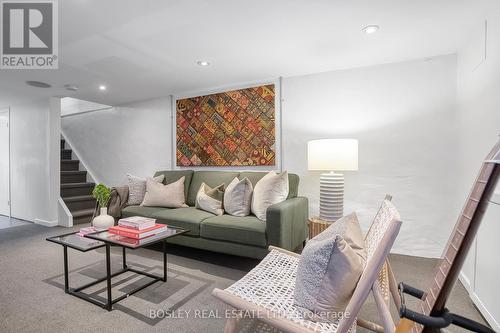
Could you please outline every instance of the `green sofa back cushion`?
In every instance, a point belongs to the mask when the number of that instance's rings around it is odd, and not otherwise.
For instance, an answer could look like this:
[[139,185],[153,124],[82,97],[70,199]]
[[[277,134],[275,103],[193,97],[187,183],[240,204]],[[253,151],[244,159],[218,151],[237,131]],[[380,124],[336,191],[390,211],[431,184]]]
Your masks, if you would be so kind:
[[[288,172],[289,184],[289,191],[288,198],[294,198],[298,196],[298,194],[299,176],[295,174],[289,173]],[[268,173],[269,172],[258,172],[244,171],[246,172],[241,172],[239,175],[239,179],[244,179],[242,178],[247,177],[251,182],[254,187],[258,181]]]
[[162,175],[166,176],[163,182],[165,184],[169,184],[179,180],[183,175],[185,178],[184,184],[185,196],[187,202],[189,190],[192,179],[192,178],[194,171],[192,170],[168,170],[166,171],[157,171],[154,176]]
[[[241,172],[235,171],[204,171],[182,170],[175,170],[171,171],[157,171],[154,176],[157,176],[163,174],[165,177],[164,184],[172,183],[184,176],[185,176],[185,189],[186,203],[190,206],[195,206],[196,195],[202,183],[204,182],[211,187],[214,187],[223,183],[227,186],[236,177],[242,180],[245,176],[250,180],[253,186],[268,172],[248,171]],[[299,176],[295,174],[289,173],[289,192],[288,199],[298,197]]]
[[200,187],[203,182],[212,188],[219,185],[223,183],[227,186],[233,179],[239,175],[239,172],[225,171],[195,171],[192,178],[187,198],[187,203],[190,207],[195,205],[196,197],[198,191]]

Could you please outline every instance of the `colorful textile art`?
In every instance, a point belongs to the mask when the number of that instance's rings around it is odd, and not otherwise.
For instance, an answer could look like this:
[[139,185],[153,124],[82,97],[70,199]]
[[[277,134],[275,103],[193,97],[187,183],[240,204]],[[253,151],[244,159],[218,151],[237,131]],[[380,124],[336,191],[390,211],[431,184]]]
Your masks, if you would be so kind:
[[176,159],[178,166],[275,166],[275,88],[273,84],[184,99],[176,100],[176,140],[177,144]]

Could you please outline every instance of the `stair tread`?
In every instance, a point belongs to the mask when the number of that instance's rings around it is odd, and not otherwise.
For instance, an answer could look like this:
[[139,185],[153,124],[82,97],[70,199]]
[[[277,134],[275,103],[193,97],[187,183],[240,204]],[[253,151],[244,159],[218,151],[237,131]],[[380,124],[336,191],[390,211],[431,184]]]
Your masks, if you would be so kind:
[[60,161],[62,162],[60,163],[79,163],[79,160],[66,159],[64,159]]
[[63,183],[61,184],[61,188],[65,188],[82,187],[90,187],[95,186],[95,183],[91,182],[80,182],[76,183]]
[[60,171],[62,175],[63,174],[71,175],[82,174],[86,174],[87,172],[88,171],[75,170],[72,170],[68,171]]
[[95,209],[90,209],[78,210],[71,212],[73,217],[79,217],[90,216],[94,214]]
[[82,201],[86,201],[91,200],[95,201],[95,198],[91,195],[82,195],[80,196],[75,196],[65,197],[64,200],[66,202]]

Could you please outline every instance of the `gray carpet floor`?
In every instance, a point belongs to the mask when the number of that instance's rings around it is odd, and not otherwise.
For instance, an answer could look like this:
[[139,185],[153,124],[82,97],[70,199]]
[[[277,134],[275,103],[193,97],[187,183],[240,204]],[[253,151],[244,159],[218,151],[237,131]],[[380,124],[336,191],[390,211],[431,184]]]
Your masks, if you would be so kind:
[[0,215],[0,229],[10,228],[13,227],[23,225],[27,225],[32,223],[22,220],[13,218],[7,217],[9,216]]
[[[45,241],[46,237],[72,231],[65,228],[50,228],[30,224],[0,229],[0,332],[159,332],[222,332],[225,321],[223,314],[229,308],[210,294],[213,289],[227,287],[256,265],[259,261],[170,245],[168,259],[168,282],[155,284],[116,304],[111,312],[64,293],[63,258],[62,246]],[[74,287],[91,281],[104,275],[104,249],[85,253],[69,250],[70,287]],[[397,255],[391,255],[391,261],[397,279],[424,289],[432,274],[437,260]],[[161,252],[149,249],[130,251],[127,258],[131,266],[161,275],[162,269]],[[479,321],[485,322],[475,308],[462,285],[458,282],[448,305],[450,310]],[[113,298],[126,293],[134,287],[147,282],[148,278],[127,273],[113,279]],[[372,297],[362,309],[362,316],[371,320],[378,320]],[[272,328],[264,327],[260,322],[246,322],[244,332],[274,332]],[[105,296],[105,282],[87,290],[94,298],[103,300]],[[118,270],[121,266],[121,251],[116,247],[112,252],[112,269]],[[452,327],[449,331],[458,332],[463,330]],[[395,319],[397,313],[393,306]]]

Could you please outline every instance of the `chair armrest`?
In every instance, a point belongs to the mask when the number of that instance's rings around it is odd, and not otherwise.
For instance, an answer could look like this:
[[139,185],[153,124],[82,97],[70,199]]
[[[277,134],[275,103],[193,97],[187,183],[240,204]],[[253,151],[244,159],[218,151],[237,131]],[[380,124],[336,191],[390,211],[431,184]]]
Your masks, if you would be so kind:
[[269,245],[273,245],[279,247],[289,250],[293,250],[303,243],[307,237],[308,199],[304,197],[295,197],[271,206],[267,209],[266,216],[266,232]]

